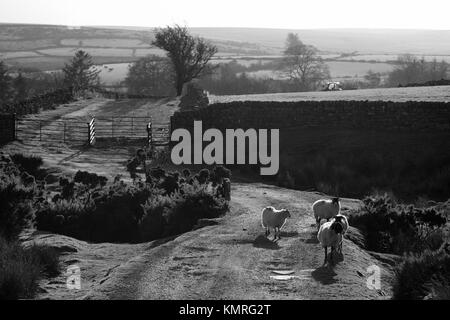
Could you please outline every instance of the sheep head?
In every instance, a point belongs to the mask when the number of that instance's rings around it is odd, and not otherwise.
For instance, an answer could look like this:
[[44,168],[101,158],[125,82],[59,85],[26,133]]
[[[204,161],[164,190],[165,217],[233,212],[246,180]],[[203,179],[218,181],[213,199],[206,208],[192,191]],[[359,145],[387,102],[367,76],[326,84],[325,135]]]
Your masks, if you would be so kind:
[[282,214],[285,218],[290,218],[291,216],[290,212],[288,211],[290,210],[284,209],[283,208],[281,212]]
[[341,234],[343,232],[343,228],[342,223],[335,220],[332,224],[330,228],[337,234]]
[[334,204],[338,204],[340,200],[340,198],[339,197],[336,197],[332,198],[332,203]]

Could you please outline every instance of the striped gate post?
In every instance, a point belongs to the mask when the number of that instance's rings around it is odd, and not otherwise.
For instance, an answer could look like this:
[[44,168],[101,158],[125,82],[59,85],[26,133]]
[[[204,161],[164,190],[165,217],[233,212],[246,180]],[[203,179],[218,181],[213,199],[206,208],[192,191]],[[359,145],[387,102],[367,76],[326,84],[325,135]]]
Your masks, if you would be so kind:
[[88,145],[91,146],[95,144],[95,118],[92,118],[90,122],[88,122]]

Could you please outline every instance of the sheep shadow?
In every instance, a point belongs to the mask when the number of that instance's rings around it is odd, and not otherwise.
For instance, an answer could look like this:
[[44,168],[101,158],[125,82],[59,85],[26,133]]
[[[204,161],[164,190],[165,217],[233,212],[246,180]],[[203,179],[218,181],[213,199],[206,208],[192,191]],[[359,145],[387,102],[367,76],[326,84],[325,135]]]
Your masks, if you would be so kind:
[[310,238],[306,240],[305,239],[305,243],[312,244],[318,244],[319,242],[317,238],[317,232],[313,232],[311,233],[310,234]]
[[276,241],[271,240],[267,238],[263,235],[259,235],[253,242],[253,246],[257,248],[262,248],[272,250],[276,250],[280,249],[280,247]]
[[300,234],[296,231],[281,231],[280,234],[281,238],[286,237],[295,237],[299,235]]
[[337,275],[334,271],[330,266],[321,266],[312,272],[311,274],[314,279],[324,285],[329,285],[333,284],[337,282],[337,279],[334,277]]

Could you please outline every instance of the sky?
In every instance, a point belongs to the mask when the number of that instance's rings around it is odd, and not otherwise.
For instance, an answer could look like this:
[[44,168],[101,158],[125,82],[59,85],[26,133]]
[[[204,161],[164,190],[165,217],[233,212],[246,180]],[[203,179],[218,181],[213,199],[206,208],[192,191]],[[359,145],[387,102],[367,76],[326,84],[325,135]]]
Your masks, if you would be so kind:
[[444,0],[295,0],[262,0],[258,1],[242,0],[167,0],[161,1],[145,0],[0,0],[0,23],[28,23],[79,26],[127,26],[160,27],[176,23],[193,27],[241,27],[298,29],[335,28],[369,28],[424,29],[450,30],[450,0]]

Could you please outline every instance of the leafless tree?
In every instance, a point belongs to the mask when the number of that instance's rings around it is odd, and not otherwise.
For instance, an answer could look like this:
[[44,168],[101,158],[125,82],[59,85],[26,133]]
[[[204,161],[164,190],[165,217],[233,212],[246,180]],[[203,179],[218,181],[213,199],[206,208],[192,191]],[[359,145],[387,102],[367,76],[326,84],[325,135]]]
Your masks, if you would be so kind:
[[316,89],[319,84],[324,80],[330,77],[328,66],[324,63],[322,59],[318,54],[318,50],[313,46],[304,44],[303,42],[299,40],[298,35],[293,33],[289,33],[286,42],[286,48],[284,52],[284,64],[288,75],[293,81],[297,83],[300,90],[304,91]]
[[169,58],[172,62],[175,74],[175,87],[177,95],[181,95],[184,83],[188,82],[202,75],[208,68],[208,63],[213,55],[217,53],[217,48],[202,38],[192,36],[186,27],[176,25],[172,27],[169,26],[165,28],[156,30],[154,45],[166,51]]

